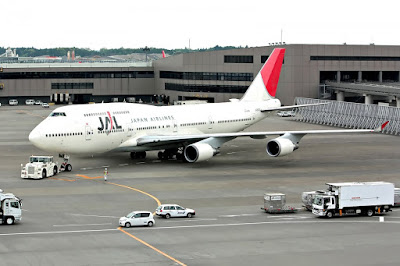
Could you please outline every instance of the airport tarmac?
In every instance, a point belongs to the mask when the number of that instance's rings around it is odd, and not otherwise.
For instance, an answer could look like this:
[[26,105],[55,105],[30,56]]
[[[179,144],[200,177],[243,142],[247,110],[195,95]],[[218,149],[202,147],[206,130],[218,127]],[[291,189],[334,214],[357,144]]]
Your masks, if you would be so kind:
[[[308,135],[300,142],[300,149],[285,157],[271,158],[265,152],[266,140],[236,139],[223,145],[220,154],[208,161],[194,164],[181,163],[175,160],[159,161],[156,152],[150,152],[145,160],[131,160],[128,153],[97,155],[90,157],[71,157],[73,171],[61,173],[54,177],[41,180],[25,180],[20,178],[20,163],[26,163],[30,155],[53,155],[60,162],[56,154],[46,154],[29,143],[28,134],[54,107],[45,110],[39,106],[13,106],[0,106],[0,188],[7,192],[11,192],[23,199],[23,221],[12,226],[0,225],[0,265],[250,265],[399,265],[399,257],[396,251],[400,249],[400,208],[384,216],[385,222],[379,222],[379,217],[350,217],[319,219],[301,208],[301,192],[325,188],[326,182],[357,181],[388,181],[400,188],[400,137],[377,133],[369,134]],[[159,202],[179,204],[197,210],[194,218],[155,219],[157,224],[151,228],[118,228],[118,218],[134,210],[155,210]],[[292,119],[273,116],[247,129],[253,131],[315,129],[329,129],[329,127],[297,122]],[[297,214],[271,215],[261,211],[264,192],[279,192],[287,194],[287,204],[300,209]],[[104,166],[109,169],[108,182],[103,181]]]

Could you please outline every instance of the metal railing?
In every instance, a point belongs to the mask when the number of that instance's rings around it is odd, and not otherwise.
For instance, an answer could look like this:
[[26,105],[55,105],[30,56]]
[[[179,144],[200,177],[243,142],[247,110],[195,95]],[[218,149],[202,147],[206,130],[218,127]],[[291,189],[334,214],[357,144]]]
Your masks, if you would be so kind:
[[296,104],[330,103],[325,105],[314,106],[299,108],[296,111],[296,120],[303,122],[353,129],[366,129],[378,127],[386,121],[391,121],[384,129],[382,133],[394,135],[400,135],[400,108],[385,106],[380,106],[372,104],[363,104],[348,102],[338,101],[322,100],[298,97],[294,100]]

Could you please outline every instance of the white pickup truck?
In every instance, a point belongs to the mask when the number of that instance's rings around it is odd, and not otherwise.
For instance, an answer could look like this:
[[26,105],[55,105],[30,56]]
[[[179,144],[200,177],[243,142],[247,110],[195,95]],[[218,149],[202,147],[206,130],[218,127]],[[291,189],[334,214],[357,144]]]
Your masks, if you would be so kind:
[[24,166],[21,163],[21,178],[25,178],[26,179],[30,178],[35,179],[39,179],[53,176],[57,174],[58,172],[58,168],[57,164],[53,160],[53,156],[31,156],[28,163]]
[[21,204],[21,199],[20,199],[13,194],[11,193],[3,193],[3,190],[0,189],[0,221],[2,224],[6,224],[10,225],[17,221],[21,221],[22,217]]

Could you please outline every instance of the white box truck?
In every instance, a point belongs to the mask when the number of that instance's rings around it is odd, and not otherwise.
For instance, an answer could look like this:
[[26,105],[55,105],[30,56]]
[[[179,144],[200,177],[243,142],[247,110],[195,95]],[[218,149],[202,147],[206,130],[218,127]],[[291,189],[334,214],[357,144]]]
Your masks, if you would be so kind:
[[334,216],[357,215],[362,215],[373,216],[376,212],[379,213],[388,212],[394,204],[394,184],[386,182],[345,182],[343,183],[326,183],[329,186],[327,195],[317,195],[314,200],[312,213],[318,216],[330,218]]
[[0,188],[0,220],[2,224],[6,224],[10,225],[15,223],[13,222],[21,221],[22,217],[21,204],[21,199],[20,199],[13,194],[11,193],[5,193]]

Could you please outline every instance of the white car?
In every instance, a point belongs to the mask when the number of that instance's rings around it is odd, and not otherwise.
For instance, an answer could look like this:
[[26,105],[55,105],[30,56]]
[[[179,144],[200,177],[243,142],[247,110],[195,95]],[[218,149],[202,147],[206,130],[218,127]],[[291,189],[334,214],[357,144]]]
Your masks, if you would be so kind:
[[152,213],[148,211],[134,211],[119,219],[119,225],[128,228],[132,226],[147,226],[152,227],[155,223],[155,221]]
[[40,100],[36,100],[34,104],[37,105],[41,105],[42,103],[42,101]]
[[26,105],[34,105],[35,104],[35,100],[33,99],[27,99],[25,102]]
[[182,207],[176,204],[164,204],[157,207],[156,211],[156,215],[164,217],[168,219],[171,217],[186,217],[190,218],[195,215],[195,210],[187,208]]
[[295,116],[295,112],[293,111],[281,111],[277,113],[278,116],[283,117],[293,117]]
[[44,108],[49,108],[49,104],[47,103],[43,103],[40,105]]
[[18,101],[16,99],[13,99],[9,100],[9,105],[18,105]]

